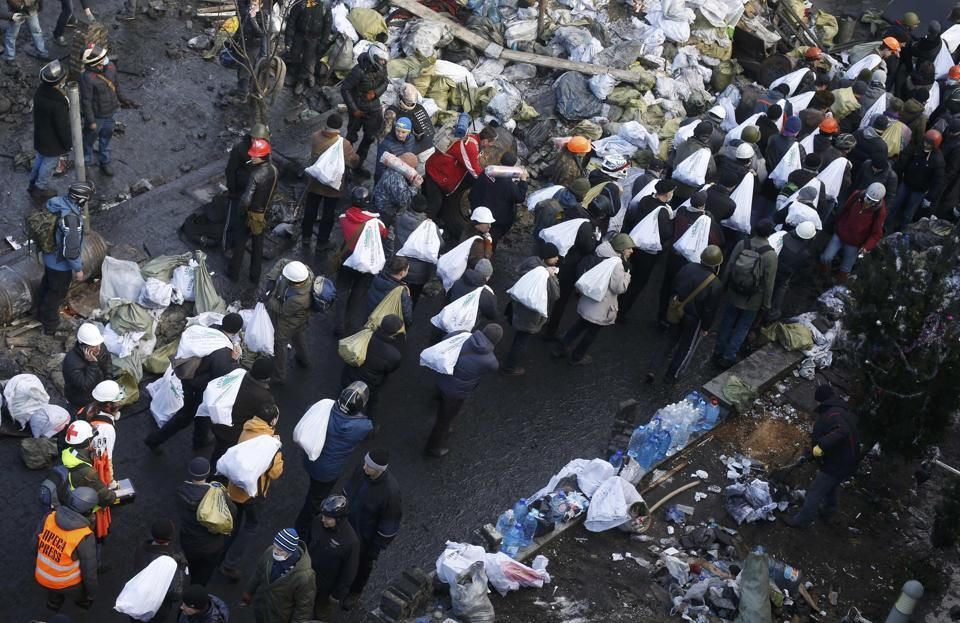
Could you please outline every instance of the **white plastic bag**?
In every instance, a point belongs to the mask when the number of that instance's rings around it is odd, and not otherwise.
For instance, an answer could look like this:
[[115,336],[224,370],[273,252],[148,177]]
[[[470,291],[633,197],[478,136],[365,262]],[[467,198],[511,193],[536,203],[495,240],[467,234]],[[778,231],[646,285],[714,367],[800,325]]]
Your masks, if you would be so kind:
[[491,289],[487,286],[481,286],[457,299],[444,307],[438,314],[431,318],[431,324],[447,333],[459,331],[471,331],[476,323],[481,295],[484,289]]
[[577,485],[587,498],[592,498],[602,483],[616,475],[616,470],[608,461],[599,458],[595,458],[589,461],[584,460],[582,467],[577,473]]
[[426,219],[411,233],[396,255],[416,259],[434,264],[438,262],[442,242],[435,223],[431,219]]
[[474,563],[485,561],[486,551],[481,547],[460,542],[447,541],[445,549],[438,558],[436,562],[437,577],[443,582],[450,585],[454,584],[459,576],[468,570]]
[[4,401],[12,418],[22,431],[34,413],[46,407],[49,402],[49,396],[39,378],[32,374],[18,374],[10,379],[4,387],[3,392]]
[[822,225],[820,217],[816,210],[809,206],[799,202],[792,202],[789,207],[787,216],[784,223],[789,226],[794,227],[805,221],[812,221],[817,231],[822,230]]
[[379,219],[371,218],[364,223],[362,231],[351,254],[343,264],[360,272],[376,275],[382,270],[386,260],[381,237],[380,228],[382,224]]
[[780,161],[770,174],[769,178],[774,184],[777,189],[782,188],[787,182],[789,176],[792,172],[801,168],[802,162],[799,143],[794,142]]
[[204,357],[219,349],[226,348],[233,348],[233,342],[220,330],[200,325],[193,325],[186,328],[182,334],[175,359],[183,359],[193,357]]
[[814,131],[809,134],[803,139],[799,142],[804,151],[809,154],[814,152],[814,137],[820,134],[819,127],[814,129]]
[[186,327],[196,326],[211,327],[217,324],[221,324],[225,314],[209,311],[200,313],[196,316],[188,317]]
[[270,355],[274,355],[274,339],[275,331],[271,320],[264,304],[259,301],[255,306],[248,324],[245,320],[244,333],[244,342],[250,351]]
[[613,257],[605,259],[587,271],[576,281],[575,287],[580,294],[600,303],[608,292],[609,284],[613,273],[617,265],[622,263],[621,257]]
[[247,371],[242,368],[238,368],[225,375],[212,380],[208,383],[204,392],[202,402],[198,408],[195,417],[210,417],[212,423],[228,426],[233,426],[232,413],[241,383]]
[[162,377],[154,381],[146,387],[151,397],[150,410],[158,427],[162,427],[171,417],[183,407],[184,401],[182,382],[174,373],[172,365],[168,365],[167,369]]
[[143,307],[150,309],[164,309],[170,305],[173,294],[173,286],[158,279],[151,277],[146,280],[138,296],[137,303]]
[[630,200],[629,207],[634,207],[645,197],[655,194],[657,182],[661,181],[657,178],[654,178],[645,186]]
[[146,567],[127,582],[118,596],[114,606],[115,610],[138,621],[150,621],[156,614],[163,603],[178,567],[177,563],[171,556],[163,555],[155,559]]
[[195,301],[195,274],[196,264],[192,259],[189,266],[179,266],[174,269],[170,283],[176,291],[180,293],[184,301]]
[[343,151],[343,138],[339,137],[336,141],[320,154],[314,164],[306,168],[305,172],[320,183],[336,190],[340,189],[345,167],[345,161]]
[[862,117],[859,128],[863,129],[870,126],[875,118],[884,114],[887,108],[887,94],[883,93],[867,110]]
[[588,82],[590,90],[597,99],[604,101],[613,91],[617,85],[617,81],[610,73],[605,74],[597,74],[591,77]]
[[116,259],[106,255],[101,267],[101,278],[99,300],[101,309],[107,310],[111,300],[118,299],[124,302],[136,302],[138,299],[145,282],[141,275],[139,267],[135,262]]
[[639,222],[629,233],[632,240],[634,240],[636,247],[642,251],[653,254],[658,253],[662,251],[662,246],[659,228],[659,214],[662,209],[670,210],[665,206],[658,206]]
[[786,84],[789,88],[788,97],[794,93],[807,73],[812,70],[808,68],[802,68],[785,75],[771,82],[769,87],[771,90],[781,84]]
[[454,582],[450,586],[451,600],[454,613],[462,620],[472,623],[494,623],[495,617],[494,610],[489,598],[487,586],[488,580],[484,568],[484,563],[479,561],[475,563]]
[[656,154],[659,150],[659,138],[656,133],[651,132],[638,121],[633,120],[621,124],[617,135],[628,141],[639,148],[647,147]]
[[785,230],[775,232],[768,237],[768,243],[775,251],[779,255],[783,247],[783,238],[788,234]]
[[532,568],[511,558],[502,552],[484,554],[484,568],[490,585],[503,596],[522,587],[529,587],[542,588],[543,584],[551,581],[550,575],[546,572],[545,568],[548,561],[545,556],[540,555],[535,558]]
[[544,317],[548,317],[549,313],[548,305],[549,301],[548,288],[550,273],[546,267],[538,266],[524,274],[506,293],[519,304],[538,313]]
[[799,111],[808,108],[816,91],[807,91],[788,98],[786,99],[791,105],[794,111]]
[[686,259],[691,262],[700,264],[700,256],[703,251],[709,244],[709,237],[712,221],[710,216],[705,214],[697,218],[697,219],[674,244],[674,249]]
[[824,169],[817,174],[817,177],[823,184],[825,194],[832,199],[836,199],[842,186],[844,175],[849,164],[849,162],[846,158],[838,157],[827,165]]
[[672,175],[673,179],[688,185],[696,187],[702,186],[705,182],[711,156],[711,152],[709,148],[701,148],[678,164],[674,170]]
[[67,410],[57,405],[52,404],[48,404],[33,412],[29,420],[30,429],[33,437],[38,438],[42,437],[51,438],[70,424],[71,417]]
[[322,399],[311,406],[301,418],[295,427],[293,433],[293,441],[302,448],[310,461],[315,461],[320,455],[324,446],[330,414],[335,401],[328,399]]
[[951,54],[956,51],[957,47],[960,46],[960,24],[955,24],[941,34],[941,39],[949,50]]
[[631,516],[629,510],[632,505],[644,501],[636,489],[631,483],[618,476],[614,476],[604,481],[597,489],[591,499],[584,525],[587,530],[593,532],[600,532],[614,528],[630,520]]
[[545,200],[553,198],[557,193],[565,188],[563,185],[551,185],[533,192],[528,195],[526,200],[526,204],[528,211],[533,211],[538,203]]
[[558,249],[560,257],[564,257],[576,241],[577,234],[582,224],[589,222],[589,220],[584,218],[578,218],[565,221],[553,226],[545,228],[540,232],[539,236],[543,241],[554,244]]
[[344,4],[339,2],[332,6],[331,13],[333,24],[333,30],[349,38],[353,44],[361,39],[360,38],[354,27],[348,18],[348,7]]
[[756,113],[746,119],[727,133],[724,140],[725,145],[735,139],[740,139],[741,136],[744,129],[749,126],[755,126],[762,115],[761,113]]
[[872,53],[864,57],[849,67],[845,72],[844,77],[849,80],[855,80],[859,74],[864,69],[868,69],[872,72],[884,62],[878,54]]
[[271,466],[275,456],[281,447],[280,440],[270,435],[259,435],[231,447],[217,462],[216,471],[229,479],[230,483],[241,487],[250,496],[255,498],[258,494],[258,480]]
[[449,291],[456,281],[462,276],[466,269],[470,250],[473,242],[481,238],[480,236],[474,236],[462,242],[449,251],[440,256],[437,262],[437,274],[440,278],[445,290]]
[[466,331],[462,333],[457,333],[422,351],[420,357],[420,364],[441,374],[452,374],[458,360],[463,345],[473,334]]
[[940,104],[940,86],[939,82],[934,82],[929,89],[929,94],[927,102],[924,105],[924,116],[930,117]]
[[934,61],[936,79],[941,80],[946,78],[950,69],[954,65],[951,53],[946,42],[942,40],[941,43],[940,49]]
[[672,145],[675,149],[687,140],[692,137],[695,129],[698,124],[697,122],[692,122],[679,127],[673,139]]
[[749,234],[751,230],[750,224],[752,212],[752,208],[755,180],[755,175],[748,174],[731,193],[730,197],[735,202],[736,206],[733,214],[728,218],[721,221],[721,224],[729,228],[744,233]]

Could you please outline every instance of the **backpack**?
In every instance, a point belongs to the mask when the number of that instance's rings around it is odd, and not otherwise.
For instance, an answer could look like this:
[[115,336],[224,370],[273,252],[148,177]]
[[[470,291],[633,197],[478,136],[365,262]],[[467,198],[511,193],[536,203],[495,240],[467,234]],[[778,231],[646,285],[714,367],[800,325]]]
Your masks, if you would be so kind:
[[82,215],[77,214],[73,212],[69,212],[60,216],[58,220],[57,226],[61,234],[61,247],[59,250],[61,256],[67,260],[76,260],[81,257],[82,249],[84,224]]
[[35,243],[42,253],[52,253],[56,251],[56,240],[55,235],[57,227],[57,216],[44,209],[32,211],[25,219],[25,227],[28,238]]
[[40,503],[46,508],[56,508],[60,506],[62,498],[66,495],[69,471],[64,465],[56,465],[50,471],[46,479],[41,483],[39,497]]
[[334,282],[329,278],[322,276],[317,276],[313,283],[311,294],[311,310],[317,312],[325,312],[335,304],[337,297],[337,291]]
[[27,468],[32,470],[47,469],[53,466],[57,453],[57,446],[55,441],[43,437],[39,438],[28,437],[21,440],[20,447],[21,458],[24,464]]
[[757,249],[752,249],[750,239],[744,242],[744,247],[731,269],[728,286],[736,293],[742,296],[750,297],[760,292],[762,274],[762,255],[773,250],[771,246],[765,245]]

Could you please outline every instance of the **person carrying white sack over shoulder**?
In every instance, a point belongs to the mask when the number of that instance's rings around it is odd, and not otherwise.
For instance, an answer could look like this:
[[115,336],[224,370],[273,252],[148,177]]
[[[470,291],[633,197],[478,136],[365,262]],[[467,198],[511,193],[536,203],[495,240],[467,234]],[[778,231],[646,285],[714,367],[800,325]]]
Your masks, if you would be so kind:
[[306,332],[311,310],[314,273],[303,262],[280,259],[268,273],[259,300],[264,303],[274,330],[273,354],[275,359],[275,368],[271,384],[282,385],[286,383],[287,358],[288,345],[292,345],[297,365],[307,369],[310,365],[306,340]]
[[543,243],[539,246],[537,255],[528,258],[518,266],[518,272],[522,275],[507,292],[510,299],[507,315],[514,330],[514,337],[509,351],[500,372],[508,376],[520,376],[526,373],[521,364],[531,338],[542,330],[548,319],[549,311],[559,297],[560,289],[558,274],[560,258],[556,245],[549,243]]

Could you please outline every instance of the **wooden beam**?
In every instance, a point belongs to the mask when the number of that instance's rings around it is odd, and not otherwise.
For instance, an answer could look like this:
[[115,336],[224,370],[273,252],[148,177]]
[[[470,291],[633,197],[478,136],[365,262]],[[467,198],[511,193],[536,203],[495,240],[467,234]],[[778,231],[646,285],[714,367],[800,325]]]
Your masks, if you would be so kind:
[[481,51],[490,58],[531,64],[558,70],[570,70],[592,75],[604,74],[608,73],[618,80],[631,83],[641,82],[643,74],[637,72],[530,53],[506,49],[480,36],[464,27],[449,17],[438,13],[414,0],[390,0],[390,4],[397,6],[421,18],[431,21],[446,24],[451,30],[455,37]]

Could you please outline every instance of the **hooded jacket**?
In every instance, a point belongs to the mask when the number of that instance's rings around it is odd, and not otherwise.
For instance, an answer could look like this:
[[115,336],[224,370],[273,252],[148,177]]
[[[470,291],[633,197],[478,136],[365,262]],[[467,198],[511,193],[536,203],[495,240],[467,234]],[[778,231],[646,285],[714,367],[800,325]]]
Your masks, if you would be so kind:
[[[369,114],[381,115],[381,104],[379,99],[386,90],[388,82],[386,67],[382,67],[377,63],[369,59],[368,55],[365,53],[360,55],[356,64],[341,84],[341,94],[350,114],[359,111]],[[371,91],[374,95],[373,100],[369,98]]]
[[811,436],[812,446],[819,446],[823,452],[823,456],[819,458],[820,470],[842,481],[848,479],[856,470],[860,458],[859,439],[856,416],[840,398],[831,398],[816,406],[817,416]]
[[[79,562],[80,570],[84,592],[84,597],[89,600],[93,600],[97,597],[98,583],[98,567],[95,536],[92,532],[80,541],[73,554],[73,559]],[[84,528],[93,528],[91,520],[65,505],[61,505],[53,512],[58,527],[66,531]],[[33,541],[35,551],[38,547],[39,537],[48,514],[44,514],[41,518],[35,531]]]
[[[42,254],[44,265],[50,269],[65,272],[78,272],[82,270],[82,255],[74,260],[69,260],[63,257],[61,253],[63,246],[63,235],[58,224],[55,231],[56,251]],[[49,199],[46,203],[47,211],[57,216],[58,220],[62,216],[72,213],[80,217],[83,221],[83,229],[81,239],[85,238],[86,229],[88,224],[81,207],[65,196],[56,196]]]
[[883,236],[884,223],[887,215],[886,203],[883,199],[874,210],[866,209],[864,201],[865,191],[859,191],[852,194],[848,199],[837,218],[835,233],[842,243],[860,248],[868,252],[874,249]]
[[69,112],[69,105],[66,95],[54,85],[43,82],[36,90],[33,101],[34,107],[33,113],[34,125],[34,148],[40,154],[47,157],[55,157],[64,155],[70,152],[72,145]]
[[887,205],[891,205],[896,195],[898,184],[898,178],[889,161],[885,159],[881,163],[885,166],[879,173],[874,171],[873,166],[873,160],[868,160],[864,161],[853,182],[852,189],[865,190],[873,183],[879,183],[883,184],[886,190],[885,200]]
[[375,479],[368,478],[360,464],[354,471],[343,491],[349,502],[349,521],[361,543],[365,557],[374,558],[392,542],[399,530],[402,518],[402,505],[399,485],[389,469]]
[[343,386],[356,381],[361,381],[367,384],[372,390],[376,390],[386,382],[387,376],[398,369],[402,360],[402,356],[397,337],[389,335],[379,326],[374,332],[368,345],[366,357],[363,364],[357,368],[346,364],[343,369]]
[[313,609],[316,591],[315,574],[312,568],[311,559],[304,545],[299,543],[299,559],[285,574],[271,582],[271,572],[274,561],[272,553],[273,547],[268,547],[257,563],[253,575],[246,588],[246,592],[252,596],[252,605],[257,623],[304,623],[313,620]]
[[[615,266],[605,293],[600,301],[596,301],[586,296],[580,295],[577,306],[577,313],[583,319],[596,325],[607,326],[614,324],[619,310],[618,296],[626,292],[631,278],[624,261],[620,261]],[[577,270],[580,275],[604,260],[619,256],[608,242],[603,242],[596,248],[595,257],[585,258]]]
[[[365,211],[358,207],[352,205],[344,214],[339,217],[339,222],[345,245],[351,253],[355,247],[360,234],[365,223],[371,219],[378,218],[379,214],[372,212]],[[379,226],[381,238],[386,240],[388,233],[386,227],[381,223]]]
[[451,375],[439,375],[437,382],[437,388],[444,395],[454,399],[468,399],[485,375],[491,372],[496,372],[499,368],[499,363],[494,352],[494,345],[481,330],[472,331],[471,337],[463,344],[456,364]]
[[[411,209],[407,209],[399,214],[393,226],[394,235],[396,240],[396,250],[399,251],[407,241],[409,237],[428,217],[425,212],[418,212]],[[427,283],[432,277],[435,272],[435,265],[426,261],[414,258],[407,258],[409,263],[409,270],[405,280],[410,285],[422,285]],[[439,229],[434,222],[434,227],[439,238]]]
[[[180,544],[187,552],[217,556],[223,551],[226,535],[211,533],[208,528],[197,521],[197,508],[208,491],[211,485],[205,483],[197,484],[190,481],[185,481],[176,488],[176,501],[178,514],[179,538]],[[236,516],[236,507],[232,500],[227,497],[226,501],[232,515]]]
[[304,454],[304,465],[311,479],[318,482],[335,482],[341,474],[343,468],[353,451],[369,434],[373,429],[373,422],[362,413],[347,416],[336,403],[332,406],[328,421],[325,441],[321,453],[315,461],[309,461]]
[[210,605],[206,611],[192,615],[188,615],[181,611],[177,623],[228,623],[230,615],[228,606],[218,597],[212,594],[208,594],[210,601]]
[[389,275],[384,272],[382,272],[371,281],[367,294],[367,316],[369,316],[374,310],[386,297],[391,292],[396,288],[402,288],[401,295],[401,299],[402,319],[405,327],[410,327],[413,320],[413,306],[409,291],[404,282]]
[[[266,498],[271,482],[279,478],[283,472],[283,459],[282,452],[278,450],[273,458],[271,465],[258,480],[258,498]],[[275,429],[258,417],[253,417],[244,424],[237,443],[241,443],[258,436],[267,435],[271,436],[275,434]],[[228,483],[228,495],[235,502],[241,504],[251,499],[244,489],[238,485]]]
[[[757,311],[771,308],[773,290],[776,278],[778,259],[777,253],[771,248],[760,255],[760,281],[758,291],[750,296],[740,294],[728,288],[729,303],[738,309],[748,311]],[[724,262],[725,269],[722,275],[724,285],[728,285],[733,268],[736,264],[739,256],[746,247],[747,240],[741,240],[734,248],[728,260]],[[770,242],[765,238],[754,236],[749,239],[750,248],[758,252]]]
[[360,547],[359,540],[353,528],[345,518],[338,519],[335,527],[330,529],[323,526],[320,517],[316,517],[311,533],[315,539],[309,549],[310,556],[315,574],[318,596],[328,595],[340,601],[347,596],[358,569]]
[[[487,285],[482,275],[474,269],[468,268],[460,279],[455,282],[446,296],[447,305],[483,286]],[[489,288],[485,288],[481,291],[476,322],[473,330],[489,322],[497,322],[499,319],[497,295]]]
[[[548,318],[537,311],[527,307],[512,299],[511,308],[511,324],[515,330],[533,334],[537,333],[546,325]],[[559,296],[559,280],[555,274],[551,274],[547,281],[547,310],[551,310]],[[526,258],[517,268],[517,274],[521,277],[530,271],[538,267],[547,267],[546,263],[538,256]]]
[[93,400],[91,393],[98,383],[112,378],[112,356],[106,347],[102,345],[95,361],[90,363],[84,356],[84,345],[77,341],[74,347],[66,354],[62,363],[62,372],[64,383],[64,397],[73,405],[79,408],[90,404]]

